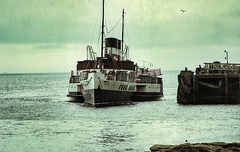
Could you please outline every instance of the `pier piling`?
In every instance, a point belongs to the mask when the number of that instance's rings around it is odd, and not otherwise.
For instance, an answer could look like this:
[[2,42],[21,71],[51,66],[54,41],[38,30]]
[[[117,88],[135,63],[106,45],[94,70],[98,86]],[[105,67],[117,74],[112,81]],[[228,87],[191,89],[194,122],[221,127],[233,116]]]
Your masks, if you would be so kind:
[[228,102],[229,92],[229,87],[228,76],[226,73],[225,78],[225,98],[226,102]]
[[196,103],[196,80],[195,82],[196,78],[196,75],[193,75],[193,103]]

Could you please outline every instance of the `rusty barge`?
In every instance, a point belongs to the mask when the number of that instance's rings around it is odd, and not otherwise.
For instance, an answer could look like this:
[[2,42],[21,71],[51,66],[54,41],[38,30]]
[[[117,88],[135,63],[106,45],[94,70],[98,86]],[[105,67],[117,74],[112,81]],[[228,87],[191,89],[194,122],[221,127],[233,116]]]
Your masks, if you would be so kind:
[[178,77],[178,79],[177,102],[183,104],[240,104],[240,64],[222,63],[217,61],[212,63],[205,63],[203,68],[199,65],[195,72],[185,69],[185,71],[181,71]]

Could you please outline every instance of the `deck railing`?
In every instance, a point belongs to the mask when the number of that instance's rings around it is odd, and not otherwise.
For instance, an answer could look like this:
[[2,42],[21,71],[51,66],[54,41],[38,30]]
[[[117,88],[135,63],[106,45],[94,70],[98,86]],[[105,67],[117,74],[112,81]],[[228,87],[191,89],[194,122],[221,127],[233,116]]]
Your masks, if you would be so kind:
[[213,62],[215,63],[203,63],[205,64],[204,68],[198,67],[200,68],[196,68],[196,74],[213,73],[219,73],[223,74],[226,73],[230,73],[239,74],[240,72],[240,64],[223,63],[217,62]]
[[218,70],[227,71],[239,71],[240,69],[240,64],[231,64],[227,63],[229,64],[225,63],[204,63],[205,65],[205,69],[210,70],[216,70],[220,71]]

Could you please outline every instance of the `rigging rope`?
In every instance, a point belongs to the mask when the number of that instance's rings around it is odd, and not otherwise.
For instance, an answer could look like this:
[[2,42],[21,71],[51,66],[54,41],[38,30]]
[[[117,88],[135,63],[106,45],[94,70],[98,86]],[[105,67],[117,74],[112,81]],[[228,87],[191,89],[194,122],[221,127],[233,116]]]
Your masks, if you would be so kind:
[[95,51],[96,49],[96,53],[99,54],[100,54],[100,50],[99,46],[101,34],[101,19],[100,22],[98,32],[98,37],[97,42],[94,48]]
[[121,20],[121,16],[118,21],[114,27],[109,31],[108,32],[107,23],[106,26],[107,34],[111,33],[116,27],[119,23]]

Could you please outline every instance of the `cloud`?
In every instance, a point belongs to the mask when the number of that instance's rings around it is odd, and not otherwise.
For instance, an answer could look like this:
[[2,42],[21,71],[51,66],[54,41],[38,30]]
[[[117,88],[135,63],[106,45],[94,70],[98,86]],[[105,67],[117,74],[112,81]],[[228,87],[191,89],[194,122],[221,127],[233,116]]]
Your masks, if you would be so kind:
[[89,9],[87,1],[78,1],[74,0],[70,1],[66,0],[58,1],[53,0],[43,1],[19,0],[20,1],[8,0],[2,0],[0,7],[1,18],[0,29],[0,43],[19,43],[58,42],[74,42],[85,41],[82,39],[83,35],[87,37],[88,34],[84,32],[90,32],[85,30],[92,23],[90,19],[92,16]]
[[12,44],[0,44],[0,49],[1,53],[0,60],[1,60],[0,65],[0,72],[23,72],[21,73],[28,72],[67,72],[73,69],[75,70],[75,67],[78,60],[84,60],[86,56],[85,45],[87,44],[76,44],[72,43],[67,44],[65,43],[59,44],[51,43],[25,44],[27,43],[18,44],[20,43],[15,44],[11,43]]
[[61,49],[65,48],[65,45],[58,43],[47,43],[43,44],[38,44],[35,46],[34,46],[33,50],[50,50],[48,49],[54,50],[59,48],[63,48]]
[[[223,1],[208,1],[204,0],[196,1],[185,0],[181,1],[175,0],[141,0],[137,1],[133,0],[111,1],[106,1],[105,9],[106,15],[106,21],[108,29],[114,26],[121,16],[122,8],[126,10],[125,19],[127,33],[132,40],[133,44],[145,47],[160,45],[166,46],[177,45],[207,45],[212,43],[216,44],[227,43],[235,45],[239,38],[239,34],[235,31],[240,31],[239,23],[240,23],[239,17],[240,11],[238,7],[240,3],[238,0]],[[57,1],[53,0],[43,1],[19,0],[20,1],[8,0],[2,0],[0,7],[1,18],[0,29],[0,43],[50,43],[54,42],[67,43],[85,42],[92,41],[93,33],[98,37],[99,31],[99,26],[101,18],[101,6],[102,2],[97,0],[65,0]],[[113,35],[117,37],[121,37],[121,24],[119,24],[118,29]],[[179,10],[186,9],[184,13]]]
[[[133,60],[150,60],[158,67],[163,67],[163,69],[178,69],[188,65],[194,66],[202,63],[206,61],[220,60],[224,59],[223,49],[229,49],[230,61],[235,62],[239,62],[240,36],[240,7],[240,0],[197,0],[199,1],[188,0],[105,0],[105,26],[110,30],[117,22],[121,16],[122,9],[125,8],[125,39],[124,43],[130,46],[130,55]],[[86,44],[92,44],[95,51],[99,53],[100,31],[102,4],[101,0],[47,0],[43,1],[37,0],[0,0],[0,51],[1,67],[0,71],[47,71],[68,71],[75,68],[76,60],[85,59]],[[116,27],[113,32],[109,34],[105,31],[105,36],[116,37],[121,39],[121,21]],[[183,8],[187,12],[180,12]],[[46,64],[48,60],[50,64]]]
[[188,69],[194,70],[199,64],[203,65],[203,63],[207,62],[211,62],[218,61],[226,63],[224,49],[228,48],[227,49],[229,53],[229,62],[232,63],[239,63],[240,59],[240,55],[239,46],[229,46],[231,47],[224,45],[207,45],[209,46],[205,46],[199,47],[200,46],[190,47],[172,47],[164,46],[160,47],[144,48],[131,48],[130,51],[130,56],[132,60],[138,63],[138,65],[142,66],[143,65],[143,61],[149,62],[153,64],[153,68],[161,68],[165,70],[183,70],[185,66],[186,67],[190,68]]
[[[142,47],[157,46],[177,46],[175,47],[184,46],[199,46],[219,44],[225,43],[231,45],[239,45],[239,41],[240,37],[238,32],[235,31],[240,31],[240,27],[238,26],[240,22],[239,17],[240,16],[236,17],[238,13],[239,9],[238,7],[240,2],[236,1],[221,2],[217,1],[175,1],[171,1],[164,3],[159,2],[161,1],[153,1],[155,0],[149,2],[141,12],[142,16],[140,15],[137,16],[137,21],[131,25],[132,33],[136,39],[134,39],[135,43],[136,43]],[[186,9],[187,11],[183,13],[179,10]]]

